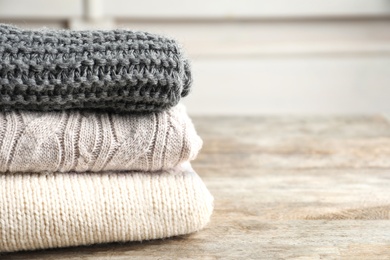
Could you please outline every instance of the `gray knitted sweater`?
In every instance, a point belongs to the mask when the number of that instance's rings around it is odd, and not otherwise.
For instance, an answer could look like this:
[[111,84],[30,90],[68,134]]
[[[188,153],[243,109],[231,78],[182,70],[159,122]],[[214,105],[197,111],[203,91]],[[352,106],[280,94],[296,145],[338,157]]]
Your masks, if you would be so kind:
[[180,48],[174,40],[143,32],[136,32],[125,30],[97,31],[41,30],[24,30],[8,25],[0,24],[0,110],[20,109],[45,111],[71,109],[90,109],[113,110],[118,112],[141,111],[139,112],[159,111],[176,105],[180,99],[188,94],[191,83],[191,75],[188,61],[184,58]]

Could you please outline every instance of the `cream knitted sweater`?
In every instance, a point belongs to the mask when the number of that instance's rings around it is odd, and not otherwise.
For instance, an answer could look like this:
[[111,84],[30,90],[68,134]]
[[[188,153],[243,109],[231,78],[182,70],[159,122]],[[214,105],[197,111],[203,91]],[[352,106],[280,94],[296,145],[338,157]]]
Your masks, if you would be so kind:
[[139,170],[144,171],[155,171],[172,168],[183,162],[194,159],[202,145],[202,141],[197,134],[191,121],[187,115],[184,106],[180,105],[163,112],[139,115],[126,114],[82,112],[78,111],[46,112],[13,111],[0,113],[0,172],[68,172],[72,171],[81,172],[119,171]]
[[0,252],[4,252],[84,245],[99,243],[155,239],[190,233],[198,230],[205,226],[209,220],[213,206],[213,199],[201,180],[191,168],[187,167],[158,173],[85,173],[29,174],[25,173],[17,174],[0,174]]

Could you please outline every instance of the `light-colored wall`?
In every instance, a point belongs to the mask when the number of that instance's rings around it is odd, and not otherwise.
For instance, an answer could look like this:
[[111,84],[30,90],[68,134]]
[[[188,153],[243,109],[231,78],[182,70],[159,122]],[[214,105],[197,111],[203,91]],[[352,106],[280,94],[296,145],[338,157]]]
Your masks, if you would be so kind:
[[14,23],[26,27],[46,27],[81,29],[103,28],[107,29],[119,27],[150,31],[172,36],[182,43],[191,59],[194,72],[194,91],[184,101],[191,114],[324,114],[390,113],[390,0],[240,0],[199,0],[195,1],[177,0],[146,0],[142,1],[122,0],[0,0],[0,21]]

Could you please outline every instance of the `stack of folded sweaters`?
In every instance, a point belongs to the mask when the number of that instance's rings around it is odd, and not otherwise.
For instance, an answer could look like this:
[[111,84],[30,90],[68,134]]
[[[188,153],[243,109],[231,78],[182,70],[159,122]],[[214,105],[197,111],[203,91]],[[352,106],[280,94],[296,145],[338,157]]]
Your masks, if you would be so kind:
[[213,207],[213,199],[201,180],[191,168],[189,161],[195,158],[202,144],[183,106],[178,104],[179,100],[188,94],[191,86],[191,75],[189,65],[175,41],[147,33],[123,30],[103,31],[82,31],[24,30],[8,25],[0,25],[0,252],[41,249],[124,241],[138,241],[162,238],[194,232],[204,227],[209,220]]

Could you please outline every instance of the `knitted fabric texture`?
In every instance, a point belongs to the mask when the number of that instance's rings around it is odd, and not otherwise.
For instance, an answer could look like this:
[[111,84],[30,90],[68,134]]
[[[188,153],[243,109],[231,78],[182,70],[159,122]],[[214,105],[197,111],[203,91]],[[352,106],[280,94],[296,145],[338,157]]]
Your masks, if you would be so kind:
[[145,173],[110,173],[98,174],[90,173],[44,174],[40,173],[30,174],[25,173],[17,174],[0,174],[0,252],[41,249],[73,246],[112,242],[137,241],[162,238],[191,233],[199,230],[207,224],[213,209],[213,198],[199,177],[190,169],[177,169],[171,171],[151,174]]
[[117,112],[140,111],[159,111],[176,105],[180,99],[188,94],[192,80],[188,60],[184,58],[182,51],[174,40],[144,32],[136,32],[125,30],[97,31],[44,30],[25,30],[0,23],[0,110],[23,109],[45,111],[71,109],[94,109],[113,110]]
[[194,159],[202,146],[202,142],[185,110],[185,106],[179,105],[166,111],[142,115],[130,114],[94,113],[83,111],[43,112],[20,111],[0,112],[0,172],[67,172],[71,171],[82,172],[118,171],[138,170],[143,171],[155,171],[172,168],[183,162]]

